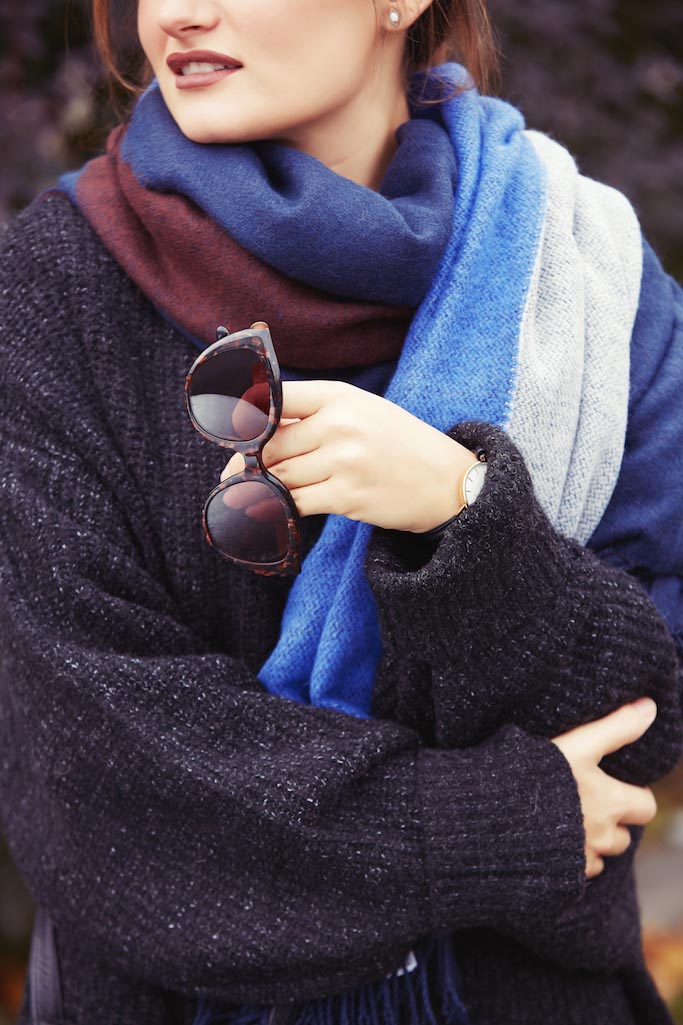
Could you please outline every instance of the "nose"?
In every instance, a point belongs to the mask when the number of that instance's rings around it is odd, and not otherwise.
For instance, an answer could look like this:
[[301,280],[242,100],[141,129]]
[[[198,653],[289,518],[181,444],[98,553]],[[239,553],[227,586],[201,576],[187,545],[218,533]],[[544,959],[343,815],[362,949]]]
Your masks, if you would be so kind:
[[215,27],[219,20],[219,16],[216,5],[205,0],[167,0],[162,4],[159,16],[160,27],[171,36],[182,39],[200,32],[205,32]]

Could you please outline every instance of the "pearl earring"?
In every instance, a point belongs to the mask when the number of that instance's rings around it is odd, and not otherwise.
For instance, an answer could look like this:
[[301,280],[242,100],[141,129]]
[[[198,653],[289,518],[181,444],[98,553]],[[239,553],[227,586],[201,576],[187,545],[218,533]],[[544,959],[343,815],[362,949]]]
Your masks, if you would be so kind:
[[392,8],[389,15],[389,19],[392,25],[393,26],[397,26],[400,19],[400,15],[398,11],[394,8]]

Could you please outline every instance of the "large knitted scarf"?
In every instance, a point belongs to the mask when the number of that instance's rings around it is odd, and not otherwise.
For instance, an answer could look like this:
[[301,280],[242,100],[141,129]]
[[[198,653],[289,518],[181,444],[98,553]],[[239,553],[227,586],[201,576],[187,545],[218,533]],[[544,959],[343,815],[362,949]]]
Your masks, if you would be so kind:
[[[442,431],[464,418],[487,421],[506,428],[526,459],[541,504],[558,530],[585,543],[599,522],[615,486],[623,453],[629,395],[629,345],[640,293],[642,246],[640,228],[630,205],[619,192],[580,176],[572,158],[561,146],[540,133],[524,131],[522,118],[512,106],[468,92],[440,108],[456,156],[459,175],[454,207],[454,229],[429,290],[416,313],[385,396]],[[378,620],[362,565],[372,526],[333,515],[307,559],[288,597],[279,642],[259,674],[268,689],[295,699],[321,704],[354,714],[370,714],[373,681],[381,653]]]
[[[522,117],[513,106],[468,90],[436,107],[412,105],[411,120],[398,130],[399,151],[378,193],[343,179],[310,156],[276,144],[202,146],[188,141],[174,124],[154,82],[138,103],[129,124],[111,139],[109,174],[102,158],[60,181],[119,260],[169,319],[198,344],[209,344],[218,321],[238,330],[257,318],[270,322],[278,349],[278,332],[271,314],[253,304],[235,317],[230,292],[215,290],[207,267],[226,285],[216,254],[244,270],[244,251],[251,255],[250,270],[288,294],[327,303],[339,340],[357,323],[369,321],[370,358],[356,342],[333,358],[321,316],[316,344],[298,352],[291,364],[311,367],[350,366],[396,358],[385,396],[442,431],[462,419],[485,420],[505,428],[525,456],[540,501],[557,529],[584,542],[598,524],[614,489],[623,453],[629,393],[629,344],[640,292],[642,250],[639,226],[630,205],[619,193],[581,176],[568,152],[545,135],[525,130]],[[375,607],[362,567],[371,526],[330,515],[289,594],[278,643],[258,675],[266,688],[277,695],[370,717],[373,682],[382,651]],[[434,1020],[427,989],[426,964],[436,965],[441,1001],[439,1021],[466,1022],[448,937],[416,943],[415,955],[399,972],[370,986],[301,1007],[297,1023],[397,1024],[400,1006],[408,1006],[414,1022]],[[174,306],[169,280],[181,282],[190,262],[201,267],[210,301],[200,310],[198,295],[184,292]],[[427,98],[438,95],[443,81],[462,82],[463,69],[448,63],[418,79]],[[266,1020],[267,1008],[244,1008],[225,1017],[243,1024]],[[109,190],[109,213],[93,199],[97,173]],[[214,1010],[201,1004],[194,1025],[218,1019]],[[287,352],[292,353],[292,313],[283,313],[282,328],[290,331]],[[173,256],[167,243],[180,224],[184,226]],[[416,310],[404,341],[406,310]],[[222,295],[226,312],[213,313]],[[189,236],[189,261],[181,262]],[[166,268],[150,267],[157,255]]]

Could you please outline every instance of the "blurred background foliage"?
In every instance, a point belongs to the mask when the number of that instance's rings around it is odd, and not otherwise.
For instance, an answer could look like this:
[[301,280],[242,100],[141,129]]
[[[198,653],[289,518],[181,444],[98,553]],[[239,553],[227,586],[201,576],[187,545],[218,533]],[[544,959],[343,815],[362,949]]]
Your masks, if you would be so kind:
[[670,272],[683,281],[683,2],[677,0],[574,0],[489,0],[489,7],[502,41],[504,82],[503,95],[522,108],[529,126],[549,132],[571,150],[584,173],[616,187],[628,196],[637,209],[644,231]]
[[[523,109],[529,126],[550,132],[574,153],[583,172],[623,190],[635,205],[646,233],[669,271],[683,281],[683,2],[677,0],[526,0],[488,0],[503,52],[502,94]],[[20,0],[4,18],[0,38],[0,225],[63,172],[101,151],[108,130],[116,123],[103,72],[91,51],[88,0]],[[660,810],[637,857],[647,959],[677,1021],[683,1023],[683,768],[656,787]],[[20,999],[33,909],[31,900],[5,849],[0,848],[0,1025],[14,1021]],[[124,66],[133,74],[136,64],[132,7],[121,0],[117,29]],[[118,89],[119,103],[126,95]]]

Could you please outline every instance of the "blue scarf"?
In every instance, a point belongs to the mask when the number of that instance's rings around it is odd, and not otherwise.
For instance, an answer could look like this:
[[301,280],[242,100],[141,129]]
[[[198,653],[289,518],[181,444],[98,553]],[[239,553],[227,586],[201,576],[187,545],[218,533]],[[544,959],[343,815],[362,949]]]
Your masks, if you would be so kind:
[[[478,419],[502,425],[513,386],[519,331],[543,222],[545,185],[542,166],[522,134],[522,115],[508,105],[490,99],[485,105],[475,93],[466,93],[439,108],[457,162],[459,178],[454,207],[453,228],[444,257],[413,322],[385,397],[442,430],[463,419]],[[362,567],[372,526],[339,516],[329,516],[320,538],[308,556],[288,598],[278,644],[258,675],[268,690],[294,700],[330,707],[354,715],[370,716],[373,685],[382,650],[375,604]],[[493,277],[491,271],[492,253],[506,274]],[[495,353],[488,344],[488,324],[495,324]],[[476,308],[486,306],[486,317],[476,316]]]

